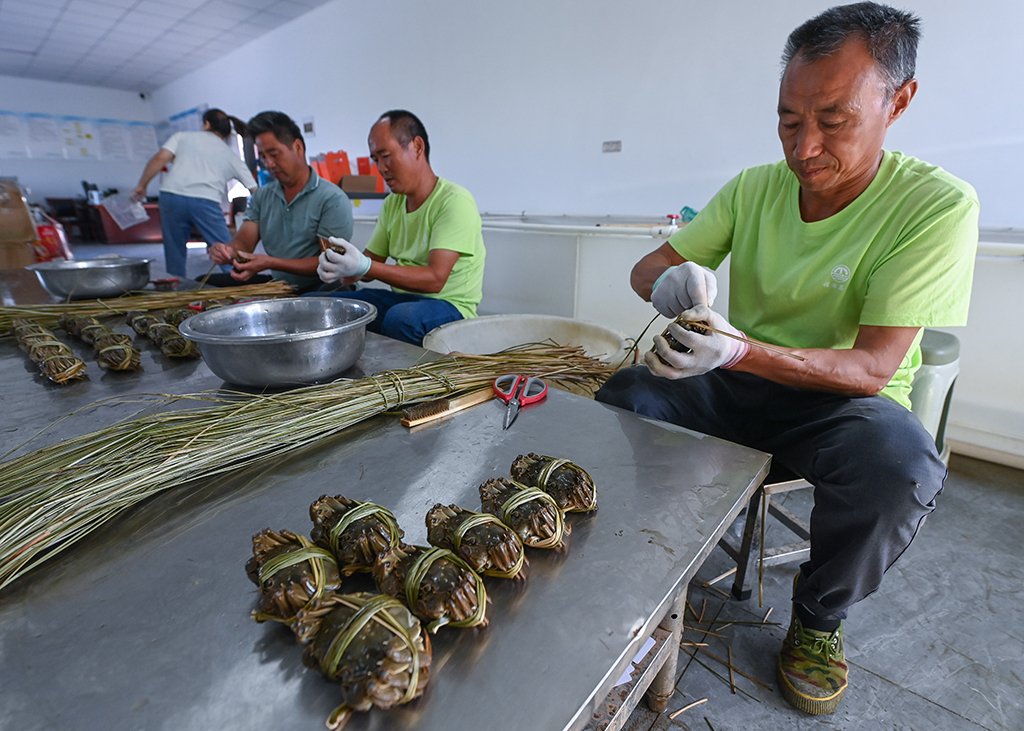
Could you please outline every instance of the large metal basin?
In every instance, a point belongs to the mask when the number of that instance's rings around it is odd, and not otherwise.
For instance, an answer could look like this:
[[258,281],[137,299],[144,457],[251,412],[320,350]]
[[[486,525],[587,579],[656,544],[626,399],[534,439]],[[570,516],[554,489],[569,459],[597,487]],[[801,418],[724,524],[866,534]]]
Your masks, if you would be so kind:
[[34,272],[45,290],[56,297],[73,300],[117,297],[128,292],[142,289],[150,282],[150,259],[117,257],[87,260],[53,261],[34,264],[25,268]]
[[297,385],[329,381],[353,365],[364,351],[366,326],[376,318],[376,307],[362,301],[332,297],[301,297],[244,303],[215,309],[192,316],[179,326],[182,335],[198,344],[204,359],[213,373],[231,383],[257,387]]

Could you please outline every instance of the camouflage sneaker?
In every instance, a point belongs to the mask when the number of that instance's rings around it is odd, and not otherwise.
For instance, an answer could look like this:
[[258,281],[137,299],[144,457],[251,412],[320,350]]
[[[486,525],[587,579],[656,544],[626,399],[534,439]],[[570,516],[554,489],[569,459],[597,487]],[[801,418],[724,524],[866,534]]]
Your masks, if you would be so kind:
[[785,699],[797,709],[813,715],[830,714],[836,709],[847,687],[848,668],[845,661],[842,626],[830,633],[805,628],[794,610],[790,628],[778,657],[777,676],[779,686]]

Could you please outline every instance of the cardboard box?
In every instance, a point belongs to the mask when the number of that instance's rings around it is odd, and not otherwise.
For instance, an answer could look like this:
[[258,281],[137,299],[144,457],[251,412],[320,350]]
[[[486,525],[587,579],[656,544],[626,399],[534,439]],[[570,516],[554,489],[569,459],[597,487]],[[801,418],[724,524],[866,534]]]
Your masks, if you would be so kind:
[[20,269],[35,263],[36,259],[33,243],[36,239],[35,227],[28,206],[16,181],[12,179],[0,179],[0,269]]
[[377,176],[371,175],[343,175],[341,178],[340,186],[343,191],[347,193],[369,193],[376,192],[377,188]]
[[0,241],[0,270],[10,270],[21,269],[32,264],[36,263],[35,253],[33,242],[29,240],[27,241]]
[[36,236],[35,228],[29,208],[16,181],[9,179],[0,179],[0,242],[21,242],[34,240]]

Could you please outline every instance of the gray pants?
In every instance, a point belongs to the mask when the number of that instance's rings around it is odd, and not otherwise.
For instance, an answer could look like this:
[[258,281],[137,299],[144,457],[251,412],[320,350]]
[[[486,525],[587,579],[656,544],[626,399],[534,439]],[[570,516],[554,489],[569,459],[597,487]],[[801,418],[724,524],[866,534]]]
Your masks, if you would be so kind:
[[885,397],[853,398],[781,385],[753,375],[719,369],[698,377],[672,381],[654,376],[642,366],[620,371],[597,392],[597,400],[773,454],[773,465],[783,467],[814,485],[810,560],[801,566],[802,577],[793,601],[824,620],[846,618],[847,608],[877,590],[883,574],[908,547],[924,518],[932,511],[946,474],[933,440],[913,413]]

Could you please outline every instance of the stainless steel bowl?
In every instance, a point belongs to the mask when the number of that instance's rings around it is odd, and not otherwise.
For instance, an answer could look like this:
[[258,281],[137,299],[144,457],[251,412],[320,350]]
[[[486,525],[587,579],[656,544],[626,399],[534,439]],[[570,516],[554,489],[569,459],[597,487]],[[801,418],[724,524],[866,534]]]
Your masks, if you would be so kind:
[[43,288],[53,296],[72,300],[116,297],[131,291],[143,289],[150,281],[150,259],[118,257],[87,260],[53,261],[34,264],[25,268],[34,272]]
[[217,308],[188,318],[178,326],[183,336],[199,345],[203,358],[214,374],[231,383],[258,387],[295,385],[329,381],[353,365],[364,351],[366,326],[376,318],[376,307],[358,300],[333,297],[300,297],[286,299],[266,300]]

